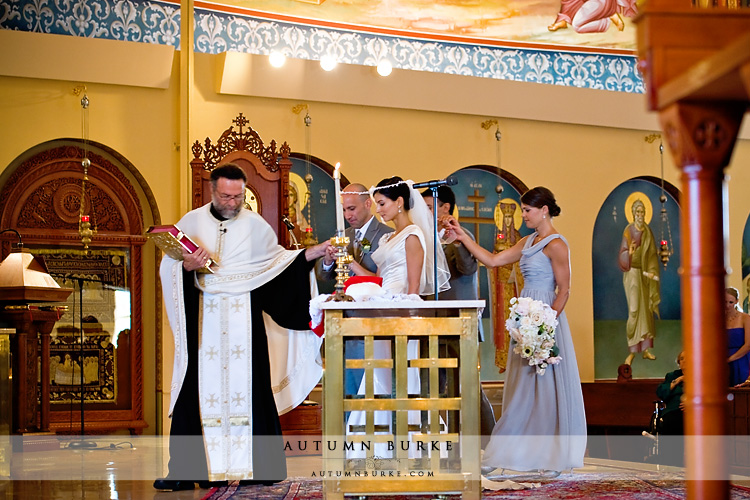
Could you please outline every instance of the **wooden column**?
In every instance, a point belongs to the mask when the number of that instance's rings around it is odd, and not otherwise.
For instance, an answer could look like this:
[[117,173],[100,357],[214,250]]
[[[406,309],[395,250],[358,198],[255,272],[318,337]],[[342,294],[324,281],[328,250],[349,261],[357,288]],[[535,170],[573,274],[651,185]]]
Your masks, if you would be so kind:
[[687,356],[686,375],[686,455],[688,499],[728,499],[730,495],[725,441],[727,432],[727,338],[714,332],[724,332],[724,294],[725,282],[723,200],[724,169],[729,162],[745,107],[732,103],[693,104],[679,101],[660,110],[660,118],[667,142],[682,173],[682,276],[683,342]]

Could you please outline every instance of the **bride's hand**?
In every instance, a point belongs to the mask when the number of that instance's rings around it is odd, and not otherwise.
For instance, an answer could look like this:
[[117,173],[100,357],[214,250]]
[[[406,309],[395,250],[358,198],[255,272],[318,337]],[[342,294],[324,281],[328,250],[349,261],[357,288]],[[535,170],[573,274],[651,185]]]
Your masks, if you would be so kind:
[[363,270],[363,266],[357,262],[353,261],[349,264],[349,268],[352,274],[355,275],[360,276],[364,274]]

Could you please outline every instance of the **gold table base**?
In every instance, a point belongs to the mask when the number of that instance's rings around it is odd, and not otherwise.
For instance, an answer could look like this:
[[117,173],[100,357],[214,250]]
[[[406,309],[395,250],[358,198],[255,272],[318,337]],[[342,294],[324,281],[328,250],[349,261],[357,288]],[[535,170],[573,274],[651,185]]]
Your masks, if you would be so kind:
[[[478,310],[474,307],[442,307],[433,301],[428,308],[411,309],[403,303],[392,303],[379,309],[363,308],[347,303],[333,304],[325,309],[325,370],[323,382],[323,435],[324,495],[329,500],[340,500],[347,494],[420,493],[460,493],[469,500],[480,500],[479,359],[477,336]],[[361,395],[344,395],[344,375],[346,369],[363,369],[365,393]],[[375,394],[374,375],[376,369],[391,369],[392,394]],[[345,417],[351,411],[365,412],[365,425],[355,429],[360,435],[347,435]],[[364,359],[344,359],[345,340],[364,340]],[[420,372],[420,394],[407,394],[407,368],[418,368]],[[374,356],[376,340],[391,342],[392,359],[378,359]],[[375,412],[391,411],[390,425],[375,425]],[[419,359],[407,359],[407,344],[415,340],[419,342]],[[409,423],[409,412],[419,411],[421,424]],[[440,392],[440,370],[444,370],[447,381],[444,392]],[[365,456],[351,459],[353,449]],[[468,301],[451,301],[445,303],[458,304]],[[384,449],[388,450],[384,457],[378,454]]]

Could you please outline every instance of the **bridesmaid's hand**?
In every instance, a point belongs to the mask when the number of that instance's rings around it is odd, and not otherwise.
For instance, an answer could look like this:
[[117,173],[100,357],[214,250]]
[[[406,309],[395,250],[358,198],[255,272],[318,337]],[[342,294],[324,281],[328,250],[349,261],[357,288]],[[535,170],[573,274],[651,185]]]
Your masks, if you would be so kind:
[[455,218],[451,216],[446,216],[443,218],[441,218],[441,223],[446,230],[444,237],[444,239],[448,240],[452,238],[458,241],[462,242],[467,236],[463,229]]

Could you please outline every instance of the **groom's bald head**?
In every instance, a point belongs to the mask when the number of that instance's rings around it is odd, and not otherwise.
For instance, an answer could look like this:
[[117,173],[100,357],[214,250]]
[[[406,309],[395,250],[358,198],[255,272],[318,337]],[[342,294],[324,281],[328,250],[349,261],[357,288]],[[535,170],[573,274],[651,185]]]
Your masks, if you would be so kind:
[[349,224],[355,229],[360,229],[363,225],[369,221],[372,216],[371,211],[371,200],[367,189],[363,184],[354,183],[348,185],[343,189],[341,194],[344,216]]

